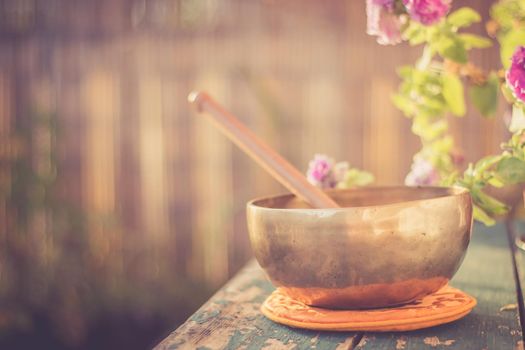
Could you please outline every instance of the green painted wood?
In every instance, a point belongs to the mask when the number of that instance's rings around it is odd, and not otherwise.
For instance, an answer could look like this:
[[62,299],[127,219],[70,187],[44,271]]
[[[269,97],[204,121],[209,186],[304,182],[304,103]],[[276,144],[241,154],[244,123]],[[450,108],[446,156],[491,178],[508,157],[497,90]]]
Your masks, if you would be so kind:
[[[516,309],[499,311],[504,307],[517,302],[511,255],[508,246],[504,225],[500,224],[493,228],[486,228],[480,225],[476,225],[466,259],[451,284],[463,290],[477,298],[478,304],[471,314],[460,320],[449,324],[418,331],[397,333],[367,333],[355,348],[363,350],[368,349],[468,349],[485,350],[522,349],[522,337]],[[317,332],[295,329],[273,323],[260,314],[259,309],[262,302],[273,289],[255,262],[252,262],[244,269],[180,327],[167,337],[156,349],[321,349],[353,349],[361,334],[329,332]]]
[[172,333],[154,349],[156,350],[173,349],[243,349],[248,350],[271,349],[333,349],[342,350],[352,349],[354,344],[360,339],[354,333],[318,332],[294,329],[274,323],[263,316],[259,310],[261,304],[274,288],[266,279],[256,262],[252,261],[235,277],[180,327]]
[[393,349],[400,350],[423,349],[465,349],[486,350],[522,349],[523,343],[517,308],[506,311],[500,311],[503,307],[517,303],[516,287],[512,267],[512,260],[504,224],[499,224],[489,229],[478,224],[474,226],[474,231],[467,255],[459,271],[451,282],[452,285],[474,296],[479,303],[472,312],[464,318],[449,324],[417,331],[398,333],[366,333],[357,349]]
[[[525,298],[525,234],[525,222],[521,221],[514,221],[513,223],[509,223],[509,230],[511,234],[511,239],[514,243],[513,247],[516,264],[516,270],[520,284],[519,292],[521,293],[521,299],[518,301],[521,305],[521,313],[522,319],[525,323],[525,306],[524,302]],[[525,324],[522,324],[522,331],[524,328]]]

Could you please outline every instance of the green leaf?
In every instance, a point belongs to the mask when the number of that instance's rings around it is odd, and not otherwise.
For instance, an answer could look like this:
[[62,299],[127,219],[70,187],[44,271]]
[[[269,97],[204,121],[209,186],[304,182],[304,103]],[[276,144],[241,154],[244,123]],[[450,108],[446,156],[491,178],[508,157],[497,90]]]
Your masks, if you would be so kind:
[[445,73],[443,76],[443,91],[442,89],[443,96],[452,114],[459,116],[463,116],[466,110],[464,98],[464,94],[463,85],[460,79],[455,74]]
[[471,8],[467,7],[463,7],[455,11],[450,14],[447,19],[447,22],[453,26],[458,28],[468,26],[472,24],[472,23],[476,23],[481,21],[481,17],[476,11]]
[[432,123],[429,118],[423,117],[419,114],[414,118],[412,125],[411,131],[426,141],[433,141],[445,132],[448,126],[446,120],[441,119],[436,122]]
[[396,94],[391,97],[392,101],[396,107],[402,111],[406,116],[411,116],[416,113],[416,108],[413,101],[407,97],[401,94]]
[[365,186],[371,183],[375,180],[374,176],[370,173],[366,171],[363,171],[358,169],[352,168],[347,171],[344,176],[344,179],[336,185],[339,188],[350,188],[354,187]]
[[472,34],[464,33],[458,35],[465,45],[467,49],[474,48],[487,48],[492,46],[492,42],[491,40],[484,37]]
[[451,60],[458,63],[467,63],[468,58],[467,55],[467,51],[465,45],[462,40],[457,37],[449,36],[442,36],[437,41],[433,43],[433,48],[443,57]]
[[524,17],[525,11],[525,1],[521,0],[505,0],[495,2],[492,6],[490,10],[490,16],[495,20],[496,20],[503,30],[508,30],[509,27],[513,27],[516,21]]
[[505,183],[503,181],[499,176],[495,175],[493,175],[488,181],[489,184],[494,187],[499,188],[504,187]]
[[525,45],[525,29],[516,28],[516,29],[509,31],[506,35],[500,36],[499,40],[500,44],[500,53],[502,64],[506,70],[509,68],[511,63],[511,58],[517,46],[521,45]]
[[517,133],[517,132],[522,130],[525,129],[525,112],[522,107],[521,107],[516,104],[514,104],[512,110],[512,116],[511,121],[509,126],[509,130],[513,133]]
[[493,218],[489,216],[486,212],[476,205],[473,205],[473,218],[481,222],[487,226],[493,226],[496,222]]
[[508,210],[508,208],[505,204],[491,196],[479,190],[475,191],[471,191],[472,199],[473,197],[474,202],[487,212],[499,215],[505,214]]
[[497,174],[505,183],[510,184],[517,184],[515,183],[525,182],[525,162],[515,157],[509,157],[501,160],[498,165],[497,170]]
[[513,104],[516,102],[516,98],[514,97],[512,89],[507,85],[509,84],[501,84],[501,90],[502,94],[506,100],[509,104]]
[[440,181],[440,185],[449,187],[454,185],[457,182],[459,174],[458,174],[457,170],[454,170],[447,175]]
[[425,92],[425,94],[419,96],[419,101],[418,101],[421,106],[422,107],[438,111],[438,114],[439,113],[443,112],[446,108],[447,106],[445,102],[447,102],[440,96],[433,96]]
[[414,69],[412,66],[408,65],[404,65],[397,68],[397,73],[401,78],[406,79],[410,78],[412,75],[414,71]]
[[475,167],[474,167],[476,172],[483,172],[487,170],[492,166],[501,160],[501,155],[490,155],[483,158],[476,162]]
[[499,80],[496,74],[492,73],[487,81],[484,85],[480,86],[474,85],[470,88],[469,93],[471,101],[484,117],[490,117],[494,115],[497,109],[498,97],[499,84]]
[[426,39],[427,35],[426,32],[426,28],[420,24],[412,20],[406,29],[403,33],[403,37],[407,39],[411,45],[417,45],[423,43]]

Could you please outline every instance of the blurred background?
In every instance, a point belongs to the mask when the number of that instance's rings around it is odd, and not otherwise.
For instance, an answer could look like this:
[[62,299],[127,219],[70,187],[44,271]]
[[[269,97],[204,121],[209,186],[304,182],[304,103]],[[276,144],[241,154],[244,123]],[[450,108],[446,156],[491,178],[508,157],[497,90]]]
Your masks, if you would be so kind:
[[[186,96],[193,89],[206,89],[300,169],[304,170],[314,153],[321,152],[375,173],[377,184],[401,184],[420,143],[410,132],[410,123],[391,105],[390,98],[398,83],[394,67],[414,62],[421,48],[379,46],[366,32],[365,1],[259,0],[0,0],[0,348],[82,349],[151,348],[189,316],[251,257],[245,222],[245,203],[251,198],[284,190],[187,105]],[[502,106],[496,119],[487,120],[474,113],[451,121],[456,142],[468,162],[497,151],[506,136]],[[475,61],[484,67],[499,66],[497,50],[474,51]],[[455,1],[454,8],[467,5],[477,8],[486,20],[491,1]],[[475,30],[485,33],[481,23]]]

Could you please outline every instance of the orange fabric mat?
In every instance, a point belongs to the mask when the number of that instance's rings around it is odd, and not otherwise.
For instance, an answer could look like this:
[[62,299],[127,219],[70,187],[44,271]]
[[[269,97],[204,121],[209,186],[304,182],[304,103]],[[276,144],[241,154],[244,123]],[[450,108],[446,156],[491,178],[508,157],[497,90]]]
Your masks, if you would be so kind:
[[265,301],[261,307],[262,313],[271,320],[292,327],[316,330],[347,331],[374,331],[378,332],[395,331],[406,331],[430,327],[454,321],[467,315],[476,305],[476,299],[461,291],[449,286],[445,286],[438,291],[419,300],[401,306],[388,308],[360,310],[334,310],[308,306],[291,298],[278,288]]

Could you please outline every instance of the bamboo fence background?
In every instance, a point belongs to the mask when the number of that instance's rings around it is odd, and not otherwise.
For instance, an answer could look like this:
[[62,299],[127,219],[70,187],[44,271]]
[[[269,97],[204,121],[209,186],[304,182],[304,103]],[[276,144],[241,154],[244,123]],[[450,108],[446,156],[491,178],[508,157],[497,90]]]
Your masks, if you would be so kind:
[[[44,273],[43,290],[53,290],[53,275],[62,283],[57,324],[74,328],[63,335],[73,343],[83,339],[88,322],[76,319],[78,326],[70,326],[72,315],[91,306],[80,301],[96,294],[109,305],[132,308],[146,314],[170,304],[178,310],[173,318],[181,322],[189,311],[228,279],[251,255],[245,224],[244,204],[251,198],[284,190],[207,123],[192,112],[185,101],[189,90],[206,89],[297,166],[303,170],[314,153],[321,152],[373,172],[378,184],[401,184],[419,143],[410,132],[410,122],[392,106],[389,97],[399,84],[394,67],[413,62],[421,49],[406,46],[382,47],[366,34],[365,1],[187,0],[89,0],[0,0],[0,196],[0,235],[2,284],[14,278],[31,281]],[[474,113],[452,121],[452,131],[468,162],[495,151],[507,134],[501,116],[489,121]],[[486,67],[498,65],[497,51],[472,53],[477,62]],[[487,19],[489,2],[481,0],[454,1],[455,8],[465,4],[478,8]],[[29,265],[20,272],[20,257],[10,253],[19,248]],[[81,280],[98,286],[84,293]],[[4,297],[12,296],[12,289],[4,288]],[[18,167],[22,159],[29,168]],[[47,297],[30,298],[43,302]]]

